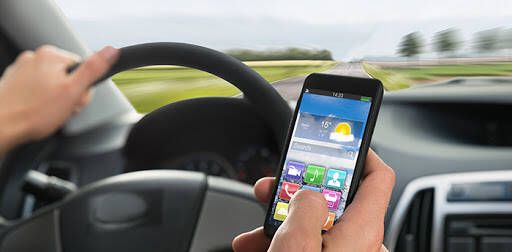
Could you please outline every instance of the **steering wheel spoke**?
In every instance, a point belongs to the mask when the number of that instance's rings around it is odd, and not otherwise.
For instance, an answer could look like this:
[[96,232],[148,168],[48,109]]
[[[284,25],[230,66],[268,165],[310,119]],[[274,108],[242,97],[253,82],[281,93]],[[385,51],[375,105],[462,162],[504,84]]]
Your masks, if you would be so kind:
[[[232,237],[246,228],[255,227],[264,216],[264,208],[253,198],[250,186],[225,179],[212,177],[196,172],[169,170],[154,170],[129,173],[105,179],[88,186],[59,203],[46,208],[30,219],[18,223],[10,227],[3,236],[0,249],[5,252],[18,251],[98,251],[121,251],[125,252],[136,251],[205,251],[205,248],[229,248]],[[223,232],[215,231],[222,227]]]

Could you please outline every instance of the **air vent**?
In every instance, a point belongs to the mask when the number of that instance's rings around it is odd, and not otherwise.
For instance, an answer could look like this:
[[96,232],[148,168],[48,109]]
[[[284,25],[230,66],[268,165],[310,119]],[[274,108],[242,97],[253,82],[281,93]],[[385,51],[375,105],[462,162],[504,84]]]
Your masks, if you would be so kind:
[[434,189],[424,189],[416,193],[408,209],[407,214],[403,222],[397,241],[397,245],[395,251],[400,252],[426,252],[430,251],[433,209]]
[[445,229],[445,247],[447,252],[456,251],[473,251],[486,252],[490,251],[495,252],[508,251],[512,251],[512,216],[509,214],[486,214],[474,215],[460,214],[458,215],[450,215],[446,216]]

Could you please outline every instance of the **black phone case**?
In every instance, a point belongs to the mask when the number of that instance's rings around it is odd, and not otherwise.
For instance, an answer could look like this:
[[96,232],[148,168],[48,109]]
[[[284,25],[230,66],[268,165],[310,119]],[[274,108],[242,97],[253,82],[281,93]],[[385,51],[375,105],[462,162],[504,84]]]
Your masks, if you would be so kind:
[[[305,81],[292,118],[289,127],[286,142],[281,156],[274,186],[273,194],[269,203],[264,224],[264,232],[268,237],[272,237],[279,226],[270,225],[268,221],[271,216],[272,204],[276,196],[279,179],[282,176],[283,168],[296,120],[304,92],[306,88],[319,88],[330,91],[348,93],[372,97],[372,103],[363,136],[358,156],[345,207],[349,205],[353,199],[358,187],[364,167],[364,162],[366,158],[382,101],[383,92],[383,88],[382,84],[379,80],[345,76],[315,73],[308,76]],[[324,88],[333,85],[329,89]]]

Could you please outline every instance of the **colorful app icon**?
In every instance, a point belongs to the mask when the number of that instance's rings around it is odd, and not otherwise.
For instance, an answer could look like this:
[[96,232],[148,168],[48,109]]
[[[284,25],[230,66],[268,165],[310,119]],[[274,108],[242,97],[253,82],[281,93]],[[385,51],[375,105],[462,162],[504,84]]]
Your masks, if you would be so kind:
[[336,126],[333,132],[330,133],[329,139],[330,139],[337,142],[353,142],[354,140],[354,136],[352,133],[352,129],[351,125],[347,122],[341,122],[336,125]]
[[311,186],[303,185],[301,189],[309,190],[317,192],[321,192],[321,188]]
[[288,161],[286,170],[285,177],[287,180],[299,180],[301,179],[304,172],[305,166],[305,164],[303,163],[298,162],[294,161]]
[[326,231],[330,229],[334,224],[335,217],[335,213],[333,212],[329,212],[328,215],[327,219],[322,229]]
[[328,188],[329,187],[337,189],[343,189],[345,181],[347,176],[347,172],[343,170],[332,169],[328,169],[325,184]]
[[280,199],[286,200],[290,200],[294,193],[295,194],[299,189],[300,185],[298,184],[287,182],[283,182],[279,196]]
[[338,207],[341,197],[341,193],[339,192],[326,189],[322,191],[322,193],[327,201],[328,208],[331,210],[336,210]]
[[312,165],[308,165],[304,176],[304,182],[305,182],[309,184],[321,185],[322,183],[325,171],[325,168],[323,167]]
[[275,209],[274,215],[274,219],[279,221],[283,221],[286,219],[288,212],[288,203],[280,202],[278,202]]

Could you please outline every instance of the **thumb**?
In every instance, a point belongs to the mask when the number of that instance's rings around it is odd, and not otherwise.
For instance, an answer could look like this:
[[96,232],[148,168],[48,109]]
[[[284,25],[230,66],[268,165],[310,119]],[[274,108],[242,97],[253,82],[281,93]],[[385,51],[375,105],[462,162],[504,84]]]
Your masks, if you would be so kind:
[[321,193],[308,190],[299,190],[293,197],[290,202],[288,216],[278,229],[274,237],[270,246],[269,251],[321,251],[322,245],[322,228],[326,221],[328,216],[327,203]]

